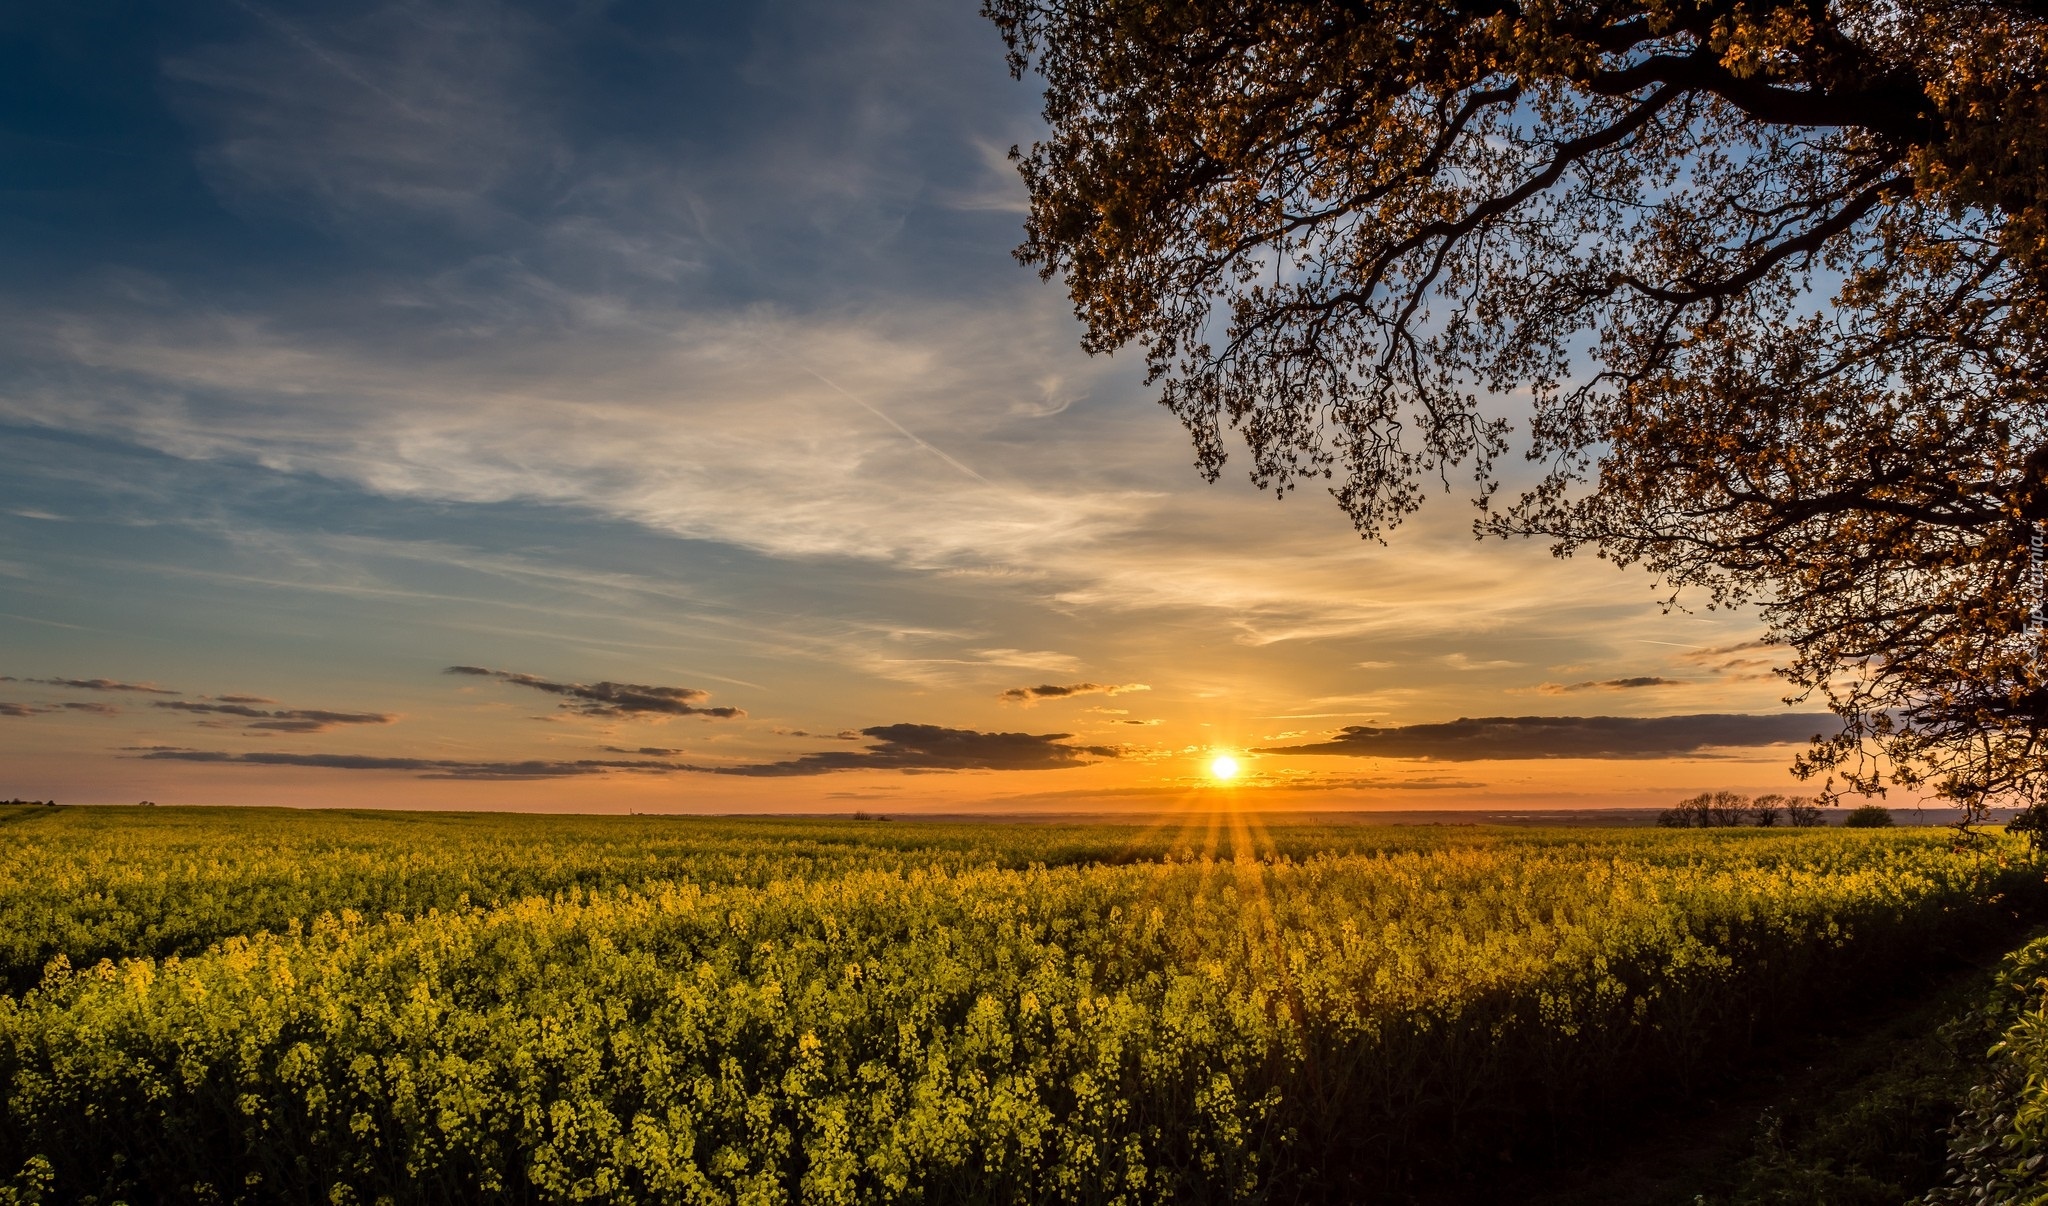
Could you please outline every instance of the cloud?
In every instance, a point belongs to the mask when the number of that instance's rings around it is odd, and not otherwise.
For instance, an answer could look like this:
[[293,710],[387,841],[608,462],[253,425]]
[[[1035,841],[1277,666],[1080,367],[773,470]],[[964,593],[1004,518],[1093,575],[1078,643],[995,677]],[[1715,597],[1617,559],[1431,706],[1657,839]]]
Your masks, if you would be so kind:
[[1044,699],[1057,699],[1096,694],[1111,696],[1132,692],[1151,690],[1149,685],[1141,683],[1117,684],[1103,684],[1085,682],[1066,685],[1043,684],[1038,686],[1010,688],[997,697],[1007,702],[1023,703],[1027,706]]
[[1482,781],[1436,778],[1400,780],[1365,777],[1316,777],[1298,781],[1291,780],[1259,784],[1272,790],[1295,791],[1373,790],[1430,791],[1435,790],[1483,790],[1489,785]]
[[289,709],[267,710],[240,703],[179,701],[155,701],[154,707],[191,713],[223,715],[243,718],[250,722],[243,726],[251,730],[298,733],[314,733],[345,725],[382,725],[394,723],[398,718],[395,714],[332,711],[317,709]]
[[683,749],[677,748],[644,746],[631,748],[608,745],[598,747],[604,752],[655,757],[669,757],[683,753]]
[[450,666],[443,673],[491,678],[555,695],[566,696],[570,701],[559,706],[582,716],[617,718],[650,715],[703,716],[722,718],[745,717],[745,710],[731,706],[699,707],[699,701],[710,699],[710,693],[699,688],[673,687],[603,681],[592,684],[559,682],[532,675],[471,666]]
[[[403,287],[409,307],[458,330],[461,355],[403,332],[335,330],[311,337],[273,316],[251,314],[217,322],[178,311],[150,317],[47,315],[33,334],[12,326],[0,344],[35,346],[110,386],[0,398],[0,413],[21,421],[110,434],[187,459],[255,461],[291,472],[330,473],[384,496],[493,504],[515,500],[576,505],[686,539],[710,539],[777,556],[850,556],[929,570],[997,565],[1038,567],[1061,550],[1088,551],[1102,536],[1139,530],[1155,499],[1144,490],[1047,484],[1018,469],[992,486],[956,470],[812,374],[813,363],[939,448],[963,447],[1004,425],[1011,380],[991,364],[1023,365],[1069,343],[1064,310],[968,317],[947,306],[920,305],[889,320],[786,317],[767,310],[705,314],[649,302],[622,310],[619,298],[521,274],[511,280],[459,278]],[[316,403],[347,398],[354,411]]]
[[[335,479],[398,500],[557,503],[689,539],[717,540],[780,556],[857,555],[921,569],[997,568],[1038,575],[1063,601],[1231,612],[1254,642],[1399,626],[1415,613],[1463,629],[1542,595],[1438,578],[1452,606],[1411,605],[1416,562],[1360,571],[1319,510],[1310,526],[1260,514],[1190,547],[1158,522],[1187,507],[1179,459],[1158,457],[1157,427],[1131,406],[1128,368],[1074,353],[1067,307],[1021,274],[949,290],[959,259],[946,239],[908,238],[882,256],[836,226],[849,210],[928,207],[935,197],[1021,196],[1013,170],[987,162],[966,178],[922,180],[931,144],[897,143],[899,88],[934,96],[937,61],[956,69],[972,57],[923,53],[916,71],[861,74],[860,103],[838,94],[768,138],[752,123],[651,122],[645,149],[560,121],[558,68],[595,60],[536,11],[501,19],[489,3],[434,1],[285,11],[227,23],[162,62],[160,82],[183,118],[202,172],[234,210],[365,232],[375,253],[328,291],[319,275],[234,313],[206,280],[166,283],[162,309],[64,315],[33,296],[35,358],[60,362],[29,397],[0,405],[65,430],[93,429],[194,461],[210,458]],[[713,256],[722,240],[736,247],[713,281],[749,280],[744,309],[719,288],[642,294],[616,284],[612,266]],[[947,127],[947,157],[1013,142],[971,92],[928,110]],[[839,246],[891,270],[848,300],[815,270]],[[875,59],[845,52],[842,26],[803,15],[817,67]],[[445,215],[463,230],[419,256],[387,224]],[[1250,566],[1241,545],[1276,528],[1314,532]],[[674,153],[715,143],[714,126],[749,153],[699,162]],[[817,378],[812,365],[928,442],[921,445]],[[618,248],[586,276],[590,256],[563,254],[573,224],[577,245]],[[942,448],[998,485],[947,469],[927,448]],[[1020,94],[998,103],[1027,130],[1035,118]],[[594,14],[590,24],[617,36],[601,5],[547,10]],[[1514,577],[1489,550],[1480,583]],[[806,79],[809,75],[754,64],[757,80]],[[1019,440],[1013,418],[1059,429]],[[945,673],[937,662],[903,664],[900,675]],[[703,246],[680,232],[702,214]],[[760,259],[743,241],[771,231]],[[1041,417],[1087,397],[1054,426]]]
[[1626,690],[1655,687],[1687,685],[1684,681],[1654,676],[1635,676],[1607,680],[1587,681],[1569,684],[1547,683],[1540,684],[1534,689],[1537,693],[1548,695],[1559,695],[1594,690]]
[[631,760],[517,761],[471,761],[339,754],[254,752],[239,753],[158,747],[140,753],[142,759],[313,768],[359,771],[410,771],[425,779],[494,780],[531,780],[601,775],[616,771],[664,773],[692,769],[672,762]]
[[[861,769],[895,770],[910,773],[967,770],[1044,770],[1090,765],[1090,758],[1116,758],[1122,752],[1112,747],[1065,745],[1066,734],[987,733],[915,724],[895,724],[861,730],[873,743],[864,750],[816,753],[781,762],[732,766],[704,766],[658,759],[477,761],[340,754],[206,751],[179,747],[128,747],[145,759],[220,764],[283,766],[356,771],[408,771],[427,779],[507,780],[581,777],[613,773],[704,773],[757,777],[806,776]],[[632,752],[606,746],[607,752],[674,753],[649,747]]]
[[236,209],[290,209],[304,219],[349,225],[398,217],[438,216],[470,224],[493,217],[492,194],[513,175],[556,148],[540,115],[519,101],[531,33],[516,11],[481,0],[455,0],[419,5],[357,5],[326,16],[302,9],[289,18],[246,0],[238,6],[255,21],[240,40],[215,40],[167,58],[160,64],[165,87],[198,141],[196,164],[215,190]]
[[95,702],[69,702],[57,704],[32,704],[0,702],[0,716],[23,717],[62,712],[76,712],[100,715],[119,715],[122,709],[114,705]]
[[1516,661],[1499,659],[1476,661],[1460,651],[1445,656],[1440,660],[1447,666],[1458,671],[1476,671],[1516,667],[1524,664]]
[[[658,621],[698,640],[715,606],[727,633],[776,624],[794,632],[782,672],[846,699],[861,677],[885,675],[983,697],[994,682],[1063,684],[1114,671],[1098,660],[989,669],[991,659],[1086,654],[1133,639],[1171,647],[1197,670],[1220,613],[1255,643],[1367,630],[1403,636],[1353,651],[1421,663],[1454,644],[1408,644],[1418,621],[1482,641],[1557,597],[1518,581],[1524,563],[1492,550],[1363,559],[1354,541],[1333,539],[1329,506],[1280,508],[1242,487],[1208,489],[1184,469],[1184,441],[1139,399],[1127,365],[1079,357],[1065,304],[1022,274],[951,286],[922,264],[971,259],[923,230],[880,255],[859,247],[861,276],[887,276],[856,294],[817,278],[827,248],[806,233],[873,197],[828,206],[788,200],[730,160],[678,167],[677,184],[748,179],[751,205],[709,205],[720,239],[762,234],[775,256],[724,262],[716,289],[637,293],[575,256],[562,256],[560,213],[619,248],[660,244],[698,200],[679,191],[663,206],[629,163],[580,160],[541,112],[562,95],[524,69],[591,58],[544,36],[530,65],[521,28],[493,38],[491,21],[445,19],[441,3],[299,11],[224,46],[227,25],[162,65],[207,179],[230,201],[332,226],[370,215],[370,258],[240,303],[206,277],[165,282],[162,303],[139,299],[68,315],[66,297],[20,296],[21,383],[0,409],[64,431],[90,430],[183,459],[165,473],[279,474],[278,485],[347,483],[448,541],[488,544],[525,514],[589,519],[589,539],[513,537],[511,546],[590,579],[593,618],[544,639],[591,641]],[[310,506],[276,516],[294,561],[265,561],[268,592],[322,580],[370,599],[388,583],[375,567],[323,562],[333,531],[401,531],[382,521],[282,530]],[[615,557],[603,521],[800,561],[745,582],[751,560],[677,545],[650,556]],[[421,247],[380,223],[398,210],[474,217],[503,206],[520,221]],[[854,575],[838,607],[768,589],[768,574]],[[701,594],[694,614],[617,589],[625,566]],[[975,623],[981,630],[914,643],[856,628],[854,617],[881,627]],[[352,657],[391,614],[365,602],[339,656]],[[1103,614],[1096,604],[1145,609],[1140,621],[1085,630],[1062,617]],[[706,643],[673,663],[738,672],[747,662]],[[812,146],[859,146],[835,166],[884,162],[826,124]],[[486,608],[435,601],[440,624],[486,623]],[[488,612],[525,606],[541,592],[499,582]],[[530,662],[557,672],[630,673],[635,663]],[[903,571],[990,574],[935,592]],[[811,156],[784,151],[790,183],[824,178]],[[833,99],[834,112],[890,128],[886,110]],[[1317,676],[1339,680],[1346,647],[1318,648]],[[689,143],[712,137],[703,122],[661,123]],[[1423,716],[1490,710],[1489,705],[1437,700]],[[872,62],[832,43],[820,61]],[[1199,609],[1200,625],[1183,627],[1166,609]],[[904,192],[923,209],[932,194],[913,182]],[[877,558],[888,575],[836,559]],[[745,124],[727,136],[770,146]],[[275,246],[264,229],[237,244]],[[1131,737],[1089,726],[1088,740]],[[513,656],[449,650],[502,664]],[[1473,645],[1475,657],[1521,647]],[[451,564],[432,585],[461,582]],[[931,447],[975,469],[956,472]],[[1566,579],[1595,581],[1575,562]]]
[[9,676],[0,676],[0,682],[21,682],[57,686],[84,690],[145,693],[167,695],[177,695],[182,693],[146,683],[130,683],[102,678],[86,679],[52,678],[17,678]]
[[[1257,792],[1414,790],[1478,790],[1488,786],[1482,782],[1436,778],[1401,780],[1356,777],[1318,776],[1300,781],[1263,781],[1236,784],[1231,790],[1238,792]],[[1003,798],[1009,802],[1094,798],[1171,797],[1186,799],[1215,787],[1206,779],[1189,779],[1174,784],[1112,788],[1079,788],[1015,794]]]
[[[1077,673],[1081,665],[1079,658],[1055,651],[1006,648],[961,649],[955,656],[931,655],[917,657],[869,656],[857,659],[864,670],[884,677],[925,686],[945,686],[980,680],[988,669],[1001,668],[1057,674]],[[961,640],[964,634],[931,630],[923,631],[899,631],[891,634],[892,640],[918,639],[945,642]]]
[[234,704],[274,704],[279,701],[267,697],[248,695],[220,695],[211,697],[218,702]]
[[854,730],[841,730],[835,733],[815,733],[799,729],[777,729],[772,730],[776,735],[803,738],[856,741],[861,740],[862,734]]
[[[845,556],[924,573],[986,573],[1023,583],[1019,594],[1069,610],[1191,610],[1222,617],[1249,645],[1384,632],[1527,630],[1526,617],[1582,599],[1610,602],[1611,584],[1514,557],[1409,543],[1396,558],[1331,541],[1321,522],[1259,519],[1260,540],[1218,534],[1245,500],[1165,493],[1149,469],[1124,478],[1072,480],[1070,443],[1017,441],[1005,411],[1012,381],[1069,343],[1064,311],[909,304],[882,318],[791,317],[769,310],[711,316],[530,282],[419,287],[417,328],[306,332],[273,315],[220,316],[197,304],[146,315],[19,316],[0,346],[28,363],[53,362],[50,387],[0,400],[0,413],[21,423],[110,436],[192,461],[255,462],[283,473],[323,475],[387,498],[425,502],[560,504],[678,538],[719,542],[775,557]],[[1029,650],[944,651],[933,657],[874,652],[869,672],[932,686],[970,680],[991,665],[1021,665]],[[809,361],[995,481],[994,487],[955,471],[809,375]],[[1136,456],[1123,422],[1088,413],[1067,426],[1122,457]],[[1030,665],[1055,683],[1078,680],[1080,665]]]
[[1826,713],[1775,714],[1705,714],[1650,718],[1599,716],[1461,718],[1453,722],[1385,728],[1349,725],[1330,740],[1302,745],[1261,748],[1258,753],[1301,755],[1307,754],[1456,761],[1503,759],[1579,758],[1624,759],[1675,757],[1710,749],[1804,742],[1836,725],[1835,717]]
[[1071,734],[990,733],[907,723],[866,728],[860,732],[876,741],[862,751],[828,751],[773,763],[714,768],[715,773],[759,777],[805,776],[852,770],[890,769],[908,772],[970,770],[1048,770],[1090,765],[1089,757],[1116,758],[1122,753],[1114,747],[1064,745]]
[[1680,660],[1695,666],[1714,676],[1739,681],[1769,681],[1778,678],[1773,669],[1781,654],[1789,653],[1789,647],[1761,638],[1723,645],[1694,649],[1679,655]]

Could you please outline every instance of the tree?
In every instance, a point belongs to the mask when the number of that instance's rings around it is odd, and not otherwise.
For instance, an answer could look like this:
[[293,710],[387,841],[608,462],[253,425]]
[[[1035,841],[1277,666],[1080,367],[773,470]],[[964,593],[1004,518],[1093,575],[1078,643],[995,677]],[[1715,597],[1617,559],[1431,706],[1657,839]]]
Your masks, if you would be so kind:
[[1693,797],[1661,812],[1657,819],[1657,826],[1668,828],[1688,828],[1703,827],[1707,824],[1702,805],[1703,797]]
[[1852,810],[1844,817],[1843,826],[1850,828],[1881,828],[1895,826],[1895,819],[1889,809],[1877,804],[1868,804]]
[[[1253,482],[1281,493],[1322,478],[1363,535],[1380,538],[1456,472],[1470,479],[1482,534],[1545,536],[1560,555],[1588,547],[1715,605],[1757,605],[1796,695],[1823,697],[1844,723],[1796,768],[1857,792],[1926,784],[1975,812],[2014,803],[2048,819],[2048,692],[2028,539],[2048,516],[2048,411],[2041,351],[2048,320],[2048,0],[1181,0],[984,0],[1010,48],[1012,71],[1043,74],[1049,137],[1017,156],[1032,197],[1020,259],[1066,281],[1091,353],[1135,343],[1212,480],[1226,463],[1225,427],[1244,437]],[[1500,494],[1496,463],[1511,447],[1511,417],[1524,421],[1540,481],[1510,498]]]
[[1793,828],[1820,827],[1825,825],[1824,813],[1820,804],[1810,797],[1785,797],[1784,804],[1786,823]]
[[1769,827],[1777,823],[1780,806],[1786,801],[1784,796],[1772,794],[1753,799],[1731,791],[1722,790],[1702,793],[1684,800],[1658,815],[1657,825],[1669,828],[1737,827],[1744,826]]

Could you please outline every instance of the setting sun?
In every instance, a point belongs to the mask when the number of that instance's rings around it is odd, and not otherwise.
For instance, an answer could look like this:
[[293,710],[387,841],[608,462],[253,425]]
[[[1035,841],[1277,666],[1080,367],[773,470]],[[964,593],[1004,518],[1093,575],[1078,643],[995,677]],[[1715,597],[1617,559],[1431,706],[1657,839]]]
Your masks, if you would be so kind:
[[1240,767],[1236,759],[1228,755],[1218,755],[1211,760],[1208,767],[1210,775],[1218,781],[1227,781],[1233,779],[1238,775]]

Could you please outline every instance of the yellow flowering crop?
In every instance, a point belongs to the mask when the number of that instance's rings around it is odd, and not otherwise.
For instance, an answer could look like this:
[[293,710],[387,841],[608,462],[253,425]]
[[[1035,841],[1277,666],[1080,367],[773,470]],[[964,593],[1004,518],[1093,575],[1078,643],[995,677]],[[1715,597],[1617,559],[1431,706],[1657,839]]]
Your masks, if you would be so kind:
[[1929,832],[1446,831],[1277,827],[1210,843],[1172,830],[729,821],[69,810],[16,823],[0,860],[0,919],[15,988],[0,1000],[0,1183],[8,1200],[477,1201],[756,1203],[1358,1200],[1595,1123],[1604,1112],[1699,1086],[1752,1042],[2042,903],[2042,866],[2016,844],[1960,853]]

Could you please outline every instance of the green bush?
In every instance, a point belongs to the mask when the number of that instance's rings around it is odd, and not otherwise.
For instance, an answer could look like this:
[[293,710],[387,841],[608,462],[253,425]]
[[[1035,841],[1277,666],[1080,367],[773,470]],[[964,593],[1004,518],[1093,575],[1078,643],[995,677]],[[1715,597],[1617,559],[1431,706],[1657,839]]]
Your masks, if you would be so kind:
[[1843,826],[1849,828],[1886,828],[1895,826],[1895,819],[1890,810],[1881,805],[1872,804],[1859,807],[1849,812],[1844,818]]
[[1950,1184],[1925,1196],[1923,1206],[2040,1206],[2048,1201],[2048,938],[2041,938],[2009,956],[1991,1000],[1985,1004],[1978,1021],[1996,1041],[1988,1051],[1984,1076],[1970,1093],[1967,1107],[1956,1121],[1950,1142]]

